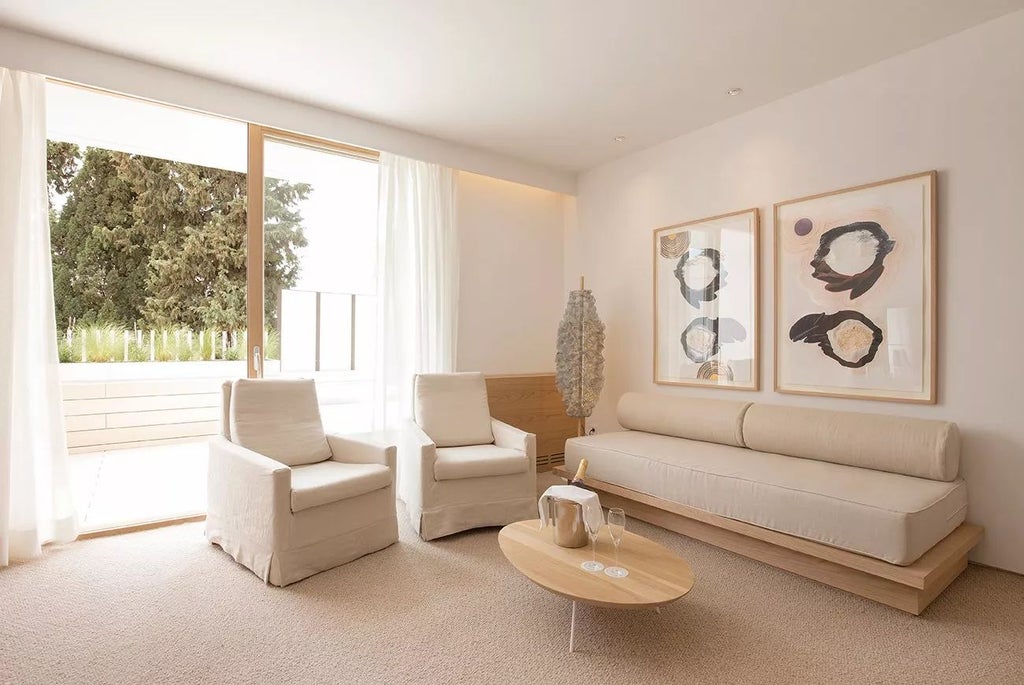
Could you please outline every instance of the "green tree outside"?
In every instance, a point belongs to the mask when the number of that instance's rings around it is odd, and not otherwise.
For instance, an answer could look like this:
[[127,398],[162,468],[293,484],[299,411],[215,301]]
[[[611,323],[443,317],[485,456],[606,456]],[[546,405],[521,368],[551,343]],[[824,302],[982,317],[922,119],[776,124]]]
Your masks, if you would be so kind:
[[[59,330],[75,325],[240,330],[245,329],[246,239],[246,176],[242,173],[91,147],[82,152],[75,144],[48,142],[48,178],[51,196],[65,196],[60,212],[51,212],[51,233],[57,325]],[[307,245],[298,204],[310,194],[310,184],[266,180],[265,233],[266,322],[268,327],[277,329],[275,300],[279,291],[296,285],[300,268],[299,250]]]

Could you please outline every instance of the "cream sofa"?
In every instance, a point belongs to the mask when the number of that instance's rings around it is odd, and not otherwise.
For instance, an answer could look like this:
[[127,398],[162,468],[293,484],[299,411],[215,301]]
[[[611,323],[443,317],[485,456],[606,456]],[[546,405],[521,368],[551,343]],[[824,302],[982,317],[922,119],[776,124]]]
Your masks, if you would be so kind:
[[969,551],[980,541],[984,529],[966,522],[967,488],[959,473],[959,433],[956,425],[948,422],[721,400],[695,399],[653,394],[628,393],[619,400],[617,421],[627,430],[567,440],[565,466],[554,471],[568,479],[584,456],[590,463],[585,484],[600,492],[604,506],[622,506],[629,515],[783,569],[918,615],[967,567]]
[[249,380],[243,379],[223,384],[222,434],[212,438],[209,444],[207,538],[269,584],[283,586],[387,547],[398,540],[395,491],[396,447],[324,433],[313,380]]
[[618,421],[626,430],[567,440],[563,475],[573,472],[583,457],[589,460],[588,482],[606,494],[606,502],[629,507],[632,515],[912,613],[920,613],[967,565],[967,555],[981,538],[982,528],[967,522],[967,486],[959,474],[959,433],[954,423],[889,416],[826,411],[739,401],[688,398],[656,394],[626,393],[617,404]]
[[708,400],[627,392],[618,403],[618,422],[627,430],[571,439],[566,444],[566,468],[573,471],[581,458],[589,459],[589,477],[704,511],[900,565],[910,565],[965,521],[968,489],[959,475],[959,436],[956,424],[940,421],[781,406],[740,401]]

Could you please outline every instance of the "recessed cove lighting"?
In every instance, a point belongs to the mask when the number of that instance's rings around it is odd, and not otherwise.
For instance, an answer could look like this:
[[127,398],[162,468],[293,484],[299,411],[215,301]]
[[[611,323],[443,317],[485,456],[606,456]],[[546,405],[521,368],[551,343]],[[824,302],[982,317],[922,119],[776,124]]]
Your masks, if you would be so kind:
[[614,141],[620,143],[626,141],[626,136],[623,136],[619,135],[621,136],[616,136],[614,137]]
[[742,94],[743,92],[742,88],[735,87],[727,90],[727,95],[732,96],[737,96]]

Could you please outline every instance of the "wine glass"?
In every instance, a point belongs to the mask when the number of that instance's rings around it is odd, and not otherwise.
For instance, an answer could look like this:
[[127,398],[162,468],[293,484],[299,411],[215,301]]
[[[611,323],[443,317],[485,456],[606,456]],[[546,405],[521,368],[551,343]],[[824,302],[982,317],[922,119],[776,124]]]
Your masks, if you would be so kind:
[[615,550],[615,566],[609,567],[604,569],[605,574],[612,577],[619,578],[628,576],[628,570],[619,565],[619,549],[625,529],[626,518],[624,511],[620,508],[611,508],[608,512],[607,522],[609,530]]
[[596,544],[601,527],[603,524],[603,510],[599,516],[595,528],[591,529],[591,521],[589,517],[584,516],[584,522],[587,533],[590,539],[592,550],[592,559],[581,563],[581,568],[589,572],[597,573],[601,571],[605,568],[604,564],[596,560]]

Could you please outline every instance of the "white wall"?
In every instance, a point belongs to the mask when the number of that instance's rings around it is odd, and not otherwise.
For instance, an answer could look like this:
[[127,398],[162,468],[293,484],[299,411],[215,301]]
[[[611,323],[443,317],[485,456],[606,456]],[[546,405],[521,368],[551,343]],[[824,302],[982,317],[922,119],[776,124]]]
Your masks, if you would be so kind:
[[566,172],[355,117],[102,52],[0,26],[0,66],[31,72],[170,104],[419,159],[566,193],[575,192],[575,175]]
[[563,219],[568,196],[466,172],[457,175],[457,198],[456,219],[459,236],[460,272],[459,329],[457,360],[458,370],[475,370],[490,373],[525,373],[553,371],[555,338],[565,299],[562,286],[563,250]]
[[[1024,573],[1024,316],[1020,302],[1024,264],[1024,230],[1021,207],[1024,174],[1024,12],[1018,12],[588,172],[578,182],[579,227],[567,245],[566,279],[582,268],[597,297],[599,310],[607,326],[607,384],[592,424],[600,430],[615,429],[614,404],[623,391],[641,390],[916,416],[957,421],[963,433],[962,473],[969,483],[970,520],[986,526],[985,538],[973,557],[980,562]],[[772,392],[772,204],[777,201],[930,169],[939,170],[939,404],[928,406],[790,396]],[[751,207],[762,210],[762,393],[667,388],[651,384],[651,230],[655,227]]]

